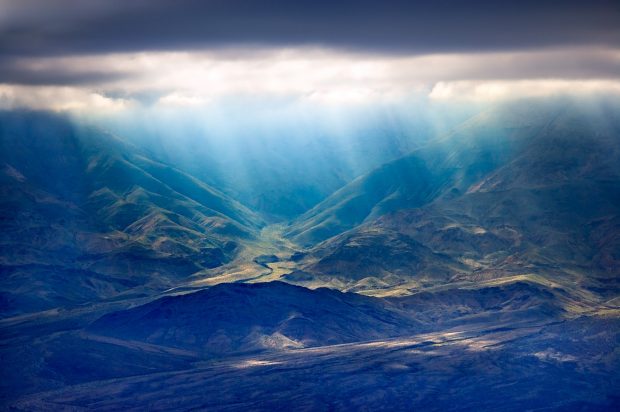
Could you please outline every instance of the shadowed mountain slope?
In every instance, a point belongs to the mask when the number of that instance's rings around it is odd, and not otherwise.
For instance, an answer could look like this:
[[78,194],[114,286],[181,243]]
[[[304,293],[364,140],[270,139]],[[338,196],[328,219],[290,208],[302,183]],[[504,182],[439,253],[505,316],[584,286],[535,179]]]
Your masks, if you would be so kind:
[[535,409],[597,411],[615,411],[619,407],[617,370],[620,366],[617,345],[620,337],[618,317],[590,316],[536,328],[454,330],[375,342],[313,348],[228,359],[217,363],[199,364],[193,368],[66,386],[58,390],[33,394],[10,404],[17,411],[85,408],[91,410],[142,409],[146,403],[155,410],[248,410],[269,411],[289,408],[293,399],[297,409],[343,411],[369,409],[452,411],[497,411],[519,411]]
[[35,112],[8,112],[0,114],[0,179],[2,183],[0,201],[0,239],[2,282],[1,311],[42,309],[56,305],[114,296],[120,292],[139,286],[166,287],[172,279],[186,276],[204,268],[218,266],[234,257],[245,241],[251,241],[261,224],[260,218],[237,202],[185,173],[151,158],[148,154],[101,131],[76,126],[63,117]]
[[238,409],[240,400],[249,408],[255,396],[272,408],[292,398],[315,403],[317,391],[344,408],[384,402],[411,402],[411,386],[425,394],[414,402],[423,408],[438,400],[446,404],[457,400],[475,408],[489,407],[477,394],[492,386],[510,399],[516,411],[531,403],[549,405],[548,391],[560,390],[564,395],[557,405],[588,401],[606,406],[617,391],[613,372],[618,364],[617,306],[610,302],[587,316],[574,316],[564,309],[570,298],[563,288],[530,280],[517,280],[500,283],[473,284],[432,289],[400,298],[376,298],[326,289],[311,290],[279,282],[252,284],[222,284],[190,294],[164,297],[129,309],[113,311],[91,323],[96,312],[67,311],[47,318],[39,317],[4,321],[0,354],[4,362],[0,383],[0,404],[26,410],[82,406],[95,409],[141,408],[134,394],[147,397],[150,407],[169,409],[218,405]]
[[88,328],[90,332],[116,338],[216,354],[257,350],[307,347],[375,339],[396,336],[412,332],[419,328],[419,324],[379,299],[322,288],[312,290],[280,282],[251,284],[220,284],[208,289],[184,295],[166,297],[139,307],[106,315]]

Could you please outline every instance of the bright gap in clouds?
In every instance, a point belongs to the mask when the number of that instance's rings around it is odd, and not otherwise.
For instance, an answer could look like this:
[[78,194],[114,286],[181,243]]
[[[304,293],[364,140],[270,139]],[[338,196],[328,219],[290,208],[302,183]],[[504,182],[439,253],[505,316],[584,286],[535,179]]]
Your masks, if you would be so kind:
[[231,99],[254,100],[262,103],[282,100],[313,105],[373,105],[403,101],[413,96],[434,99],[490,101],[501,99],[544,96],[567,93],[620,93],[620,51],[613,49],[570,49],[493,53],[432,54],[419,56],[357,54],[315,48],[257,50],[222,50],[215,52],[149,52],[83,56],[22,58],[13,64],[27,75],[56,72],[62,78],[84,79],[76,84],[7,84],[0,84],[0,103],[4,108],[27,107],[40,109],[118,111],[139,107],[170,108],[205,107]]

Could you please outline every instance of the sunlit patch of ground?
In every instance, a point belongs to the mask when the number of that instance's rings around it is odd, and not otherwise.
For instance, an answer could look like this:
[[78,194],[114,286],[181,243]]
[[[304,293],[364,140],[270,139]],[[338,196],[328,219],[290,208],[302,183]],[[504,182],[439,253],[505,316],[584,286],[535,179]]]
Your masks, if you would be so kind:
[[233,366],[239,368],[259,367],[264,366],[270,366],[282,364],[282,362],[265,360],[251,359],[247,360],[245,360]]
[[563,354],[563,353],[556,351],[552,349],[548,349],[548,350],[535,353],[533,355],[537,358],[543,361],[566,362],[573,362],[577,360],[575,356]]
[[296,263],[291,261],[280,261],[282,262],[267,263],[266,265],[272,272],[265,275],[248,281],[249,283],[264,282],[282,280],[282,276],[291,272],[296,269]]
[[[213,276],[202,278],[191,282],[190,285],[194,287],[201,287],[212,286],[221,283],[232,283],[240,281],[244,281],[255,278],[269,273],[268,269],[256,264],[252,262],[246,262],[244,263],[237,263],[235,267],[228,268],[227,272]],[[199,275],[195,275],[196,278]]]

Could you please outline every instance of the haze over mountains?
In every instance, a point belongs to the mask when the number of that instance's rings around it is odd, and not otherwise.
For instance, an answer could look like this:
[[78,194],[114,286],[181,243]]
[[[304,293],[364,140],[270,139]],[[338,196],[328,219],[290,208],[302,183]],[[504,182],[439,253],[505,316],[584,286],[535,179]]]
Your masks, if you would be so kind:
[[2,167],[2,251],[4,281],[2,285],[2,309],[7,315],[112,297],[131,289],[170,287],[198,270],[219,266],[235,257],[241,243],[255,238],[262,223],[261,218],[230,197],[173,167],[155,160],[138,148],[96,129],[81,129],[66,119],[53,114],[4,112],[0,123]]
[[[207,143],[193,151],[151,148],[146,141],[105,132],[103,126],[48,112],[6,111],[0,115],[0,209],[2,362],[2,407],[30,410],[63,408],[112,409],[145,407],[128,394],[139,393],[152,409],[270,409],[297,400],[305,409],[351,409],[389,404],[439,410],[458,401],[472,408],[492,408],[479,396],[488,386],[509,395],[505,410],[548,406],[549,392],[564,395],[552,408],[610,410],[618,406],[618,332],[620,243],[620,104],[612,98],[581,102],[569,99],[537,99],[491,106],[433,135],[397,134],[393,125],[384,133],[352,136],[352,146],[310,146],[305,141],[265,140],[267,147],[234,158],[230,149],[209,152]],[[344,157],[348,147],[369,161],[354,167]],[[237,168],[245,164],[250,179],[238,179]],[[577,381],[591,383],[589,389],[574,390]],[[207,392],[197,392],[194,382],[204,382]],[[297,384],[284,389],[282,380],[292,379]],[[468,390],[456,392],[454,380]],[[263,186],[247,191],[267,176]],[[334,387],[320,387],[321,379]]]
[[[613,274],[617,268],[618,232],[617,209],[620,196],[620,147],[617,140],[619,122],[617,106],[603,106],[601,113],[584,113],[569,105],[529,107],[514,105],[483,113],[467,122],[445,138],[435,141],[352,182],[318,205],[291,225],[288,234],[301,243],[315,245],[308,258],[308,271],[375,283],[391,278],[388,282],[437,284],[458,280],[486,280],[512,274],[561,272],[582,273],[590,280],[599,277],[615,283]],[[418,273],[412,280],[410,273]]]
[[207,113],[199,116],[173,113],[161,119],[142,113],[136,114],[137,119],[109,119],[103,123],[117,135],[147,150],[152,156],[179,167],[193,176],[225,192],[248,207],[275,222],[290,220],[305,212],[355,178],[408,153],[430,139],[449,130],[467,119],[477,110],[476,106],[460,108],[425,107],[424,102],[412,100],[406,113],[390,108],[358,108],[329,111],[314,110],[302,115],[290,109],[282,108],[283,114],[271,109],[257,114],[244,106],[223,109],[224,114],[216,115]]

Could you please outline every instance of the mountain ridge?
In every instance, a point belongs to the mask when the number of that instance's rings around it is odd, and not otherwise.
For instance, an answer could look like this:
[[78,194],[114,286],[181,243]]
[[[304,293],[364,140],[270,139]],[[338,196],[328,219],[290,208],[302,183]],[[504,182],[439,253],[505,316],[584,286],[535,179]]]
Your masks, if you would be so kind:
[[[45,276],[46,266],[55,265],[49,272],[67,279],[67,295],[81,303],[80,289],[84,291],[84,297],[110,297],[127,290],[127,285],[166,288],[179,282],[175,278],[188,276],[204,268],[219,266],[233,259],[245,243],[254,241],[263,222],[259,217],[240,204],[214,189],[176,169],[146,158],[137,148],[110,135],[91,128],[81,129],[62,116],[36,112],[5,112],[0,115],[0,178],[2,182],[2,236],[0,242],[3,270],[9,277],[2,287],[3,306],[18,308],[12,301],[22,299],[16,292],[22,288],[41,297],[37,310],[54,305],[54,299],[64,300],[62,292],[49,294],[35,284],[53,281]],[[87,273],[103,274],[102,283],[92,284]],[[75,288],[72,282],[72,272],[83,288]],[[109,275],[110,283],[103,279]]]

